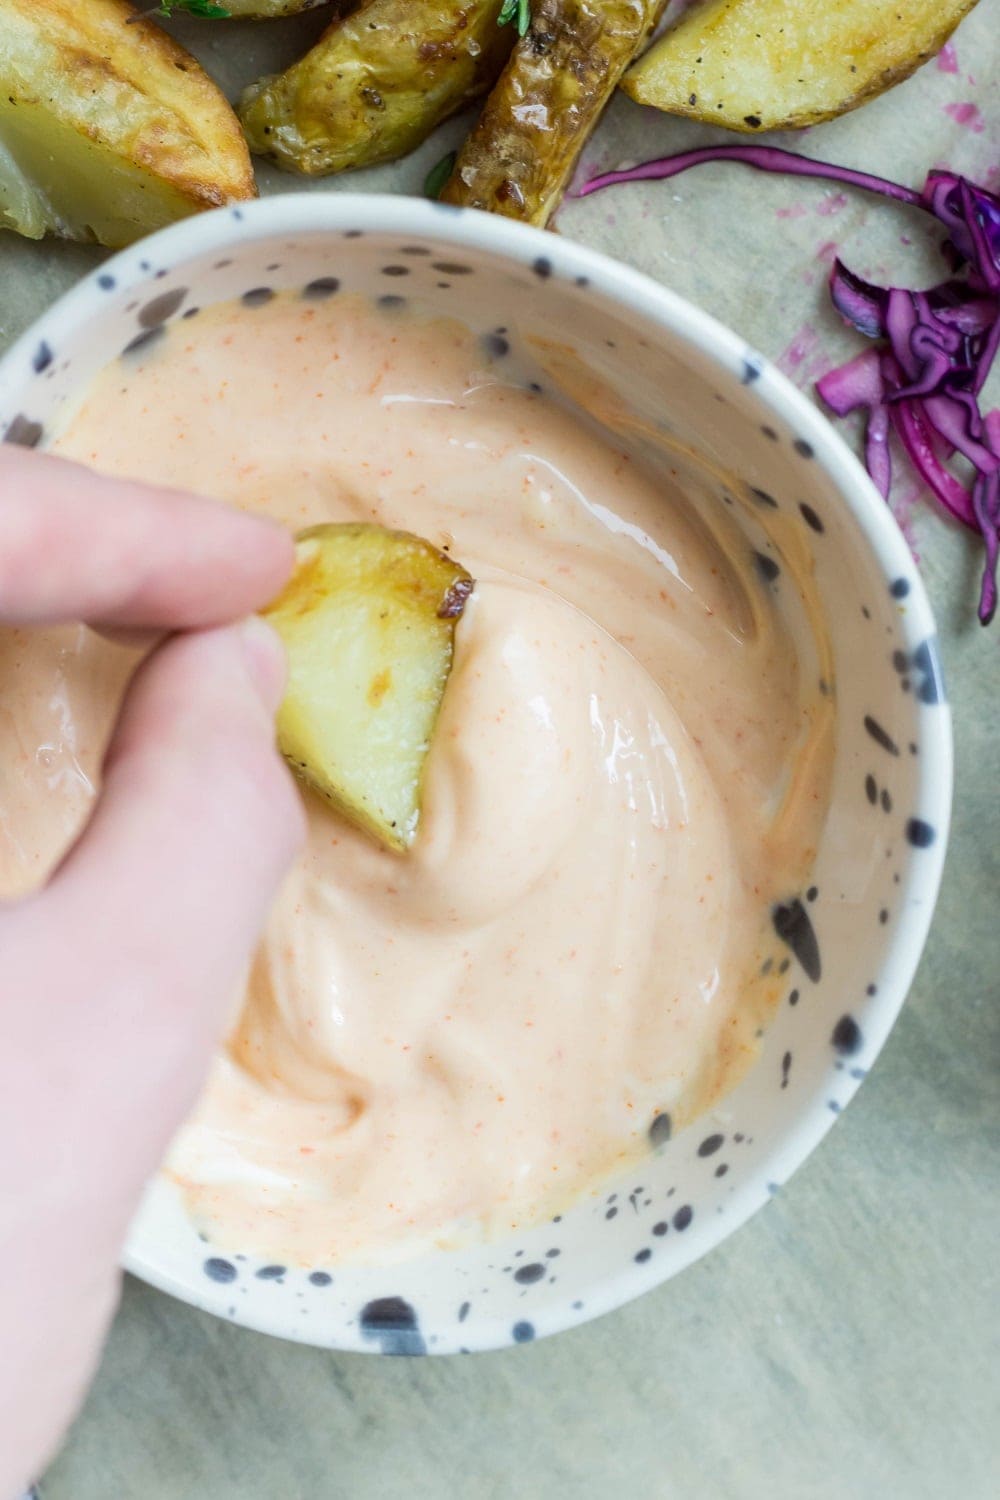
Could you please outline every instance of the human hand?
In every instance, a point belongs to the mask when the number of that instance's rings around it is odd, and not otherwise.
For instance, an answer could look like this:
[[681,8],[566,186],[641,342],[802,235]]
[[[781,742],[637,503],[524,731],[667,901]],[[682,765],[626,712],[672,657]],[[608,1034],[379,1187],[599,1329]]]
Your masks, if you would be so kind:
[[101,794],[86,830],[42,892],[0,910],[0,1497],[5,1500],[45,1463],[82,1397],[117,1299],[120,1246],[140,1193],[196,1095],[277,883],[303,837],[302,808],[274,745],[273,716],[285,679],[281,649],[271,631],[256,619],[230,624],[275,595],[292,568],[292,540],[271,523],[192,497],[102,478],[55,458],[0,447],[0,625],[37,625],[80,620],[113,630],[171,632],[147,657],[131,682],[105,761]]

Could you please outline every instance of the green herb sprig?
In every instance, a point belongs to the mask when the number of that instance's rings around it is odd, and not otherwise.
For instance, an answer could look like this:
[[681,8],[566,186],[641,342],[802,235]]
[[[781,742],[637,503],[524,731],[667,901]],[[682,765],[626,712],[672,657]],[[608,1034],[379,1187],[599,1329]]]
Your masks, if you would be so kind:
[[439,198],[441,191],[451,175],[457,158],[457,152],[453,150],[440,159],[428,172],[424,182],[424,194],[427,198],[435,200]]
[[527,32],[531,23],[530,0],[504,0],[498,16],[498,25],[503,26],[508,24],[516,19],[516,28],[519,36],[523,37]]

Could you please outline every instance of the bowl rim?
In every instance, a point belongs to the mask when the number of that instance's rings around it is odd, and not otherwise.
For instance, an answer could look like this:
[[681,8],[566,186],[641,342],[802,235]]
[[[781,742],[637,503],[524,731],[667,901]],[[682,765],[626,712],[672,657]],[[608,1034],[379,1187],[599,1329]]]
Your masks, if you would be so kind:
[[[447,248],[481,251],[558,281],[585,279],[589,290],[647,319],[652,334],[666,333],[713,364],[724,381],[746,385],[747,362],[754,371],[750,395],[810,443],[815,463],[826,473],[886,584],[903,577],[909,585],[900,627],[904,642],[913,650],[937,634],[925,587],[893,515],[859,460],[823,413],[780,371],[733,330],[665,285],[609,256],[570,239],[483,212],[400,195],[341,192],[320,195],[300,192],[278,195],[184,219],[124,249],[94,269],[35,320],[0,360],[0,402],[32,380],[32,355],[42,338],[52,345],[66,330],[86,328],[109,300],[97,277],[114,274],[116,296],[148,285],[154,262],[173,269],[216,251],[234,252],[274,236],[403,235],[434,240]],[[918,801],[939,834],[931,848],[907,856],[908,878],[919,899],[908,899],[889,931],[873,976],[878,990],[866,1005],[865,1036],[872,1062],[878,1055],[905,1001],[925,945],[938,896],[947,849],[953,787],[953,748],[950,710],[943,700],[933,714],[921,715]],[[630,1263],[593,1285],[584,1308],[537,1330],[541,1337],[609,1313],[675,1275],[729,1237],[769,1200],[815,1149],[839,1117],[818,1094],[804,1103],[779,1142],[760,1157],[730,1201],[726,1213],[693,1224],[668,1261],[658,1256],[644,1265]],[[243,1326],[302,1343],[319,1342],[313,1332],[283,1315],[280,1306],[253,1305],[229,1316],[227,1289],[178,1277],[150,1257],[130,1236],[122,1255],[125,1268],[161,1290]],[[486,1317],[466,1330],[469,1350],[482,1351],[510,1345],[510,1321]],[[345,1338],[331,1347],[379,1352],[375,1345]],[[853,1080],[841,1090],[845,1107],[862,1080]]]

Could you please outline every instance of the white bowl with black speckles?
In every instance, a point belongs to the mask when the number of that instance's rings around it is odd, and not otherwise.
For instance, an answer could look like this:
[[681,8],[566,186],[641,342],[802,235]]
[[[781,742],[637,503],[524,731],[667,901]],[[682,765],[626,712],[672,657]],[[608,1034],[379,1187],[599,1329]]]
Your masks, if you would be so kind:
[[[236,1246],[206,1246],[166,1182],[153,1184],[131,1231],[125,1263],[136,1274],[187,1302],[257,1329],[326,1347],[411,1354],[487,1349],[542,1337],[608,1311],[670,1277],[729,1235],[776,1192],[826,1134],[873,1062],[906,996],[929,928],[944,860],[952,782],[951,734],[927,599],[902,536],[863,470],[822,415],[743,340],[651,280],[563,239],[483,215],[404,197],[283,196],[186,221],[118,255],[67,295],[17,344],[0,365],[0,436],[35,445],[65,402],[132,341],[154,339],[163,325],[217,300],[290,288],[333,297],[342,289],[409,301],[419,310],[457,315],[478,329],[528,329],[566,344],[595,367],[636,417],[668,428],[716,471],[731,471],[789,519],[812,561],[832,646],[838,727],[832,806],[810,882],[774,911],[776,931],[788,945],[787,990],[766,1035],[759,1063],[715,1112],[671,1138],[667,1118],[655,1121],[648,1157],[562,1215],[505,1241],[420,1256],[390,1267],[265,1265]],[[765,560],[764,578],[782,608],[780,560]]]

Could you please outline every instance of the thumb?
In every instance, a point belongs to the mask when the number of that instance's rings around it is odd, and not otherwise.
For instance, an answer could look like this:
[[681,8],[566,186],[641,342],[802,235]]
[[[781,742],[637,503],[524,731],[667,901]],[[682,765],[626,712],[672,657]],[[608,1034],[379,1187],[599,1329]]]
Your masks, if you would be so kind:
[[290,776],[275,747],[273,717],[285,680],[280,642],[263,622],[253,618],[240,625],[172,638],[151,655],[133,680],[106,758],[102,793],[90,825],[38,903],[37,917],[58,934],[87,995],[67,1024],[86,1046],[94,1089],[87,1103],[90,1128],[104,1126],[120,1154],[122,1126],[129,1136],[140,1180],[155,1167],[171,1133],[193,1101],[277,885],[303,837],[304,816]]
[[0,1101],[0,1246],[5,1274],[0,1299],[5,1354],[0,1364],[0,1491],[49,1451],[79,1400],[115,1302],[118,1247],[140,1191],[193,1100],[276,885],[302,837],[303,815],[289,776],[274,747],[273,714],[284,680],[280,647],[266,625],[248,623],[171,639],[152,654],[132,681],[107,758],[103,790],[93,819],[51,884],[40,895],[0,912],[0,950],[3,954],[4,1091]]

